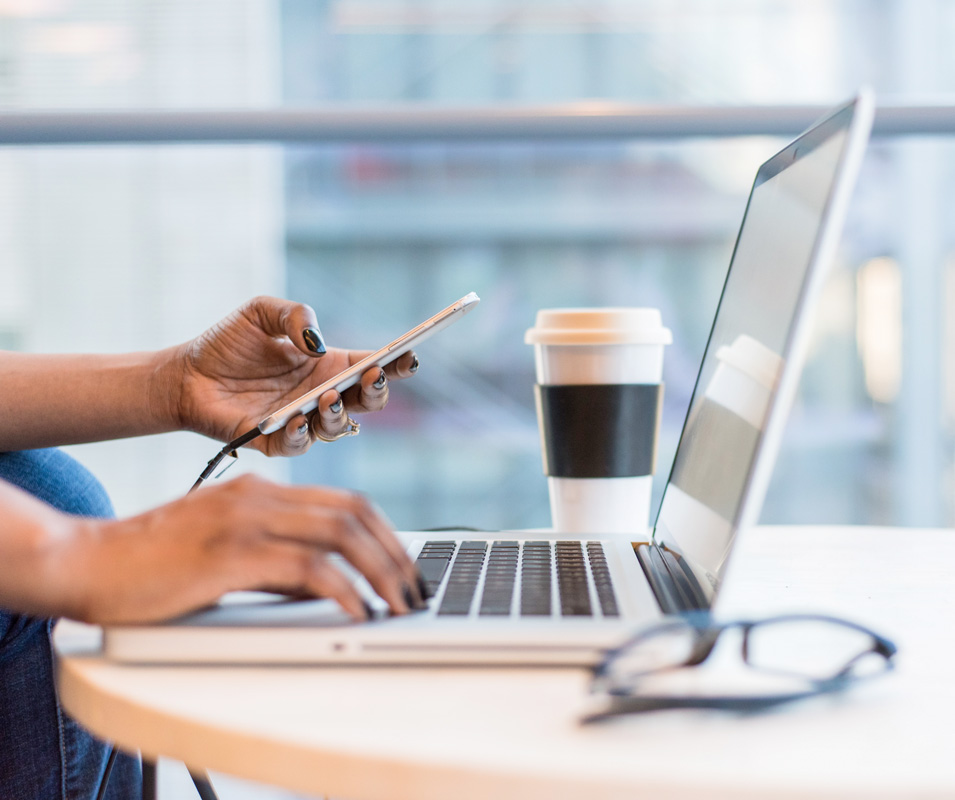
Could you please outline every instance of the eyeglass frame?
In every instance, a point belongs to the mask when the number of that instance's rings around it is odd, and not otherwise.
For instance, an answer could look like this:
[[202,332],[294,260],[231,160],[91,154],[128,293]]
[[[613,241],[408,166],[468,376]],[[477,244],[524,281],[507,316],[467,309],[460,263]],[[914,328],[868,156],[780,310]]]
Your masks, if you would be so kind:
[[[867,627],[846,619],[822,614],[785,614],[759,619],[745,619],[716,623],[709,611],[694,611],[640,632],[622,644],[607,651],[601,661],[592,668],[591,692],[602,692],[611,698],[611,707],[605,711],[589,714],[581,719],[584,724],[623,714],[672,709],[715,709],[745,713],[758,711],[791,702],[840,690],[861,677],[851,673],[852,667],[865,656],[875,654],[883,657],[886,672],[894,668],[893,656],[898,652],[895,643]],[[752,630],[763,625],[789,622],[818,622],[842,626],[871,637],[872,646],[856,655],[834,674],[826,679],[791,672],[810,684],[810,689],[761,695],[682,696],[676,695],[641,695],[633,691],[633,686],[627,687],[626,691],[601,688],[600,680],[607,678],[614,661],[641,643],[668,630],[689,627],[695,630],[697,637],[687,658],[682,662],[633,674],[631,680],[700,665],[708,659],[721,635],[727,630],[740,629],[742,634],[741,654],[744,665],[757,670],[763,669],[749,660],[749,638]]]

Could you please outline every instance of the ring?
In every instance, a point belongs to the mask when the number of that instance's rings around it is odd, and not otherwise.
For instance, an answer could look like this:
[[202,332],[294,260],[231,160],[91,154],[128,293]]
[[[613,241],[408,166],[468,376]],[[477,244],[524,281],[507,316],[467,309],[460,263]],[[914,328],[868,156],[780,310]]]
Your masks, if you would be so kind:
[[350,415],[346,415],[347,427],[341,432],[332,437],[325,436],[321,433],[316,431],[316,437],[320,440],[326,442],[333,442],[345,437],[358,435],[360,431],[360,424],[353,419]]

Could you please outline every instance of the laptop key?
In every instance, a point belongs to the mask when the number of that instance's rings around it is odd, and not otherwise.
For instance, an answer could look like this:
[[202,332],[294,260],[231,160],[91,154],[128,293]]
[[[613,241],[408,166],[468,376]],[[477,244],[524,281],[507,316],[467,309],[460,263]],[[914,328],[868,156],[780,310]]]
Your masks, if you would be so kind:
[[557,559],[557,574],[561,613],[564,616],[592,616],[593,612],[590,599],[583,549],[580,542],[558,542],[556,547]]
[[608,566],[602,544],[598,542],[591,542],[586,545],[590,562],[599,604],[604,617],[619,617],[619,611],[612,583]]
[[502,542],[495,542],[489,555],[483,595],[479,612],[480,616],[504,616],[509,614],[516,580],[518,557],[516,547]]
[[487,543],[482,541],[467,541],[461,543],[457,556],[454,561],[442,601],[437,612],[439,616],[465,616],[469,614],[484,562]]
[[521,616],[551,616],[551,581],[552,557],[550,545],[546,542],[527,542],[522,553],[520,612]]
[[423,579],[427,587],[432,594],[440,584],[451,560],[445,557],[423,557],[419,556],[416,560],[416,564]]

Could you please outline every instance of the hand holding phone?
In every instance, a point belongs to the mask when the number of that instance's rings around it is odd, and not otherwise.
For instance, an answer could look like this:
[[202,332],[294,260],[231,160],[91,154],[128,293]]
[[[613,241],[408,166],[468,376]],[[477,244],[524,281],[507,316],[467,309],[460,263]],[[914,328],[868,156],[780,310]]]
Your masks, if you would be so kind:
[[283,428],[297,415],[306,414],[317,408],[320,396],[330,390],[343,391],[359,382],[363,373],[374,366],[383,367],[395,360],[435,333],[451,324],[473,308],[481,299],[472,292],[462,298],[384,347],[364,358],[352,366],[263,419],[258,425],[229,442],[210,460],[190,490],[194,491],[211,475],[226,456],[236,454],[237,450],[261,435],[270,434]]
[[257,426],[259,433],[267,435],[283,428],[295,416],[308,413],[317,408],[320,396],[333,388],[340,393],[359,382],[363,373],[374,366],[383,367],[412,349],[418,344],[459,319],[481,301],[476,293],[472,292],[413,328],[384,347],[367,356],[352,366],[263,419]]

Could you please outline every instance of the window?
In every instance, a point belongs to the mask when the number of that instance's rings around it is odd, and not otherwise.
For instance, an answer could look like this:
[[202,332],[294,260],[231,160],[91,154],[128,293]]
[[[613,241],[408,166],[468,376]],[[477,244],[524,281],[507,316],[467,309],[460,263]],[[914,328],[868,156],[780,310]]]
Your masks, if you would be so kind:
[[[193,336],[239,302],[259,292],[286,294],[314,305],[329,343],[372,348],[473,288],[486,300],[478,312],[421,348],[422,369],[413,381],[395,388],[389,409],[367,422],[360,437],[321,447],[287,465],[253,457],[243,462],[278,477],[351,486],[373,495],[401,528],[462,523],[486,527],[547,525],[546,486],[541,471],[531,392],[532,360],[522,337],[537,308],[552,305],[624,304],[660,306],[676,341],[667,351],[665,427],[658,470],[665,477],[752,175],[782,141],[751,137],[678,140],[387,141],[369,144],[10,147],[0,150],[0,245],[6,287],[0,302],[0,345],[35,350],[101,350],[158,347]],[[5,109],[255,108],[359,104],[400,109],[420,104],[495,109],[591,99],[669,105],[834,104],[866,81],[884,101],[910,102],[954,88],[955,61],[945,36],[955,13],[945,2],[682,2],[603,3],[482,0],[289,0],[279,3],[91,2],[61,4],[0,3],[0,101]],[[955,525],[955,279],[952,208],[955,132],[946,138],[877,138],[870,147],[838,260],[816,321],[816,339],[764,513],[764,521]],[[120,511],[131,512],[183,492],[216,446],[186,433],[73,449],[104,479]]]

